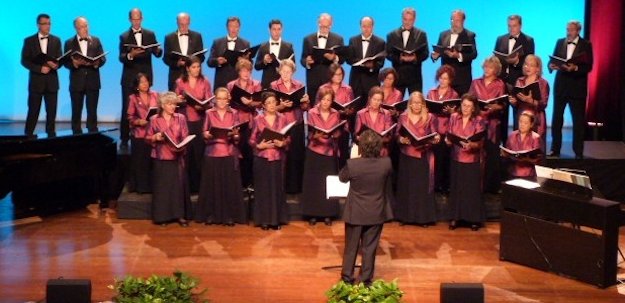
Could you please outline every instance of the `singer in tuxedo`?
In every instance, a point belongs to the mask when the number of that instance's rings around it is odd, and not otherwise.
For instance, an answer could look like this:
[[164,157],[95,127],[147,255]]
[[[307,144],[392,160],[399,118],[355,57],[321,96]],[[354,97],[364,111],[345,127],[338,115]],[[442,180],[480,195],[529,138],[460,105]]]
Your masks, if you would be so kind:
[[588,90],[588,73],[592,70],[593,62],[593,52],[591,42],[579,36],[582,26],[579,21],[569,21],[566,28],[567,34],[566,38],[559,39],[556,43],[553,55],[562,58],[569,60],[570,62],[560,66],[552,63],[549,64],[549,70],[557,70],[554,85],[554,103],[552,121],[552,143],[551,150],[548,156],[555,157],[559,157],[562,139],[563,112],[568,103],[573,122],[573,148],[576,159],[583,159],[585,119],[585,113]]
[[119,59],[123,66],[121,79],[122,101],[122,113],[120,123],[120,138],[122,147],[127,147],[130,133],[129,124],[126,113],[128,108],[129,100],[129,96],[133,94],[134,82],[138,73],[146,74],[150,83],[153,83],[152,60],[152,55],[158,57],[162,57],[162,50],[159,46],[147,49],[143,49],[139,47],[132,48],[124,45],[133,45],[142,46],[151,45],[157,43],[156,37],[154,32],[142,27],[142,22],[143,18],[141,10],[134,8],[129,13],[129,20],[131,24],[131,28],[121,34],[119,38]]
[[472,79],[472,71],[471,66],[472,62],[477,56],[477,51],[475,38],[476,34],[463,27],[466,19],[465,13],[461,10],[454,10],[451,15],[451,29],[440,33],[437,45],[444,47],[452,47],[452,49],[445,50],[444,53],[433,52],[431,56],[433,60],[437,60],[441,57],[441,65],[447,64],[453,67],[456,75],[452,84],[452,88],[460,95],[468,92]]
[[[393,68],[396,70],[399,76],[396,86],[403,95],[407,89],[409,94],[415,91],[422,91],[422,62],[427,59],[429,54],[427,36],[425,32],[413,26],[416,19],[416,12],[414,8],[405,8],[402,12],[402,26],[387,35],[387,57],[392,63]],[[401,50],[415,51],[414,53],[408,54],[398,51]]]
[[[241,23],[239,17],[229,17],[226,22],[227,36],[219,38],[214,40],[210,50],[210,56],[207,63],[210,68],[215,68],[215,74],[214,83],[215,87],[225,87],[231,81],[237,79],[238,74],[235,68],[236,62],[229,62],[225,55],[227,50],[233,51],[237,50],[238,51],[248,49],[250,48],[250,43],[239,36]],[[242,56],[252,62],[253,58],[249,58],[249,54]]]
[[[42,97],[45,101],[46,119],[46,132],[52,135],[55,131],[55,122],[57,107],[57,101],[59,85],[57,70],[60,63],[52,58],[58,58],[62,55],[61,44],[61,40],[56,36],[50,34],[51,24],[50,16],[46,14],[39,14],[36,20],[38,29],[37,33],[24,39],[21,57],[21,63],[25,68],[29,70],[28,101],[28,113],[26,121],[24,133],[33,136],[41,107]],[[42,54],[46,56],[47,60],[36,60]]]
[[[86,98],[87,121],[86,124],[89,132],[93,132],[97,131],[97,108],[99,96],[99,91],[101,87],[99,68],[105,64],[106,60],[105,55],[94,61],[89,61],[77,55],[72,55],[71,60],[65,60],[65,67],[69,69],[70,73],[70,83],[69,88],[72,107],[72,113],[71,124],[73,132],[77,133],[81,133],[81,118],[83,106],[83,102]],[[89,35],[88,20],[83,17],[79,17],[74,20],[74,25],[77,35],[65,41],[64,51],[80,52],[83,56],[95,57],[103,54],[103,48],[101,42],[97,37]]]
[[345,58],[333,52],[324,54],[323,59],[319,62],[315,61],[312,55],[314,48],[328,49],[337,46],[343,46],[344,42],[342,37],[336,33],[330,32],[333,21],[332,16],[326,13],[322,13],[318,19],[318,31],[305,37],[303,42],[302,53],[300,62],[306,69],[306,82],[307,92],[309,96],[316,96],[318,88],[323,84],[329,81],[331,77],[329,71],[330,64],[335,63],[341,64],[345,62]]
[[281,60],[285,60],[287,59],[295,62],[294,55],[295,57],[292,43],[282,40],[282,31],[283,25],[281,21],[277,19],[272,19],[269,23],[269,29],[270,37],[269,41],[262,43],[258,51],[254,66],[255,70],[262,71],[261,84],[263,89],[266,89],[270,87],[271,82],[278,80],[280,77],[278,70]]
[[[514,86],[518,78],[523,77],[523,66],[526,56],[535,53],[535,47],[534,40],[531,36],[527,35],[521,31],[522,25],[522,17],[519,15],[510,15],[507,19],[508,33],[498,37],[496,41],[494,50],[501,53],[508,54],[519,47],[523,47],[516,55],[510,56],[501,61],[502,67],[502,71],[499,77],[509,86]],[[508,117],[509,107],[505,105],[502,115],[502,130],[501,134],[502,138],[502,142],[506,142],[508,130]],[[512,107],[514,117],[518,116],[516,107]],[[517,129],[517,121],[515,117],[513,120],[514,129]]]
[[341,279],[349,284],[354,282],[354,268],[358,252],[362,247],[362,263],[360,281],[366,285],[370,285],[374,277],[375,258],[384,222],[392,219],[393,215],[391,208],[392,194],[391,178],[392,172],[392,166],[389,158],[380,156],[382,145],[382,138],[372,130],[366,130],[360,135],[359,152],[361,157],[348,160],[346,165],[339,173],[340,182],[351,182],[343,213],[343,219],[345,223],[345,246],[343,255]]
[[379,72],[384,64],[385,56],[381,56],[373,60],[365,61],[362,65],[354,66],[354,64],[366,58],[375,56],[385,51],[386,44],[383,39],[373,34],[374,21],[372,17],[363,17],[360,21],[361,34],[351,37],[348,44],[350,56],[347,59],[347,63],[352,66],[349,78],[349,85],[353,90],[355,96],[360,96],[362,103],[366,98],[371,87],[378,85],[378,80]]
[[[169,34],[165,37],[164,54],[163,59],[164,63],[169,67],[168,82],[168,89],[171,91],[175,90],[176,85],[175,82],[182,74],[185,69],[185,59],[181,57],[172,54],[173,51],[179,52],[184,55],[189,56],[204,50],[203,41],[202,37],[200,33],[189,29],[190,23],[190,15],[184,12],[177,15],[177,30]],[[198,57],[202,63],[205,58],[204,53],[194,55]]]

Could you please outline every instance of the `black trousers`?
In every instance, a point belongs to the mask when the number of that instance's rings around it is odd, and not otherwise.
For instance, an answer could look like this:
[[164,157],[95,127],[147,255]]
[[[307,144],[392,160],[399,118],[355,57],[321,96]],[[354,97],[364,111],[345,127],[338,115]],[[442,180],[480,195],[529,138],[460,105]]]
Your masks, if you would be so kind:
[[129,123],[127,115],[127,112],[129,104],[129,95],[133,92],[133,88],[128,86],[122,85],[122,105],[119,131],[120,129],[120,141],[127,143],[130,138],[130,132]]
[[573,125],[573,150],[577,156],[583,156],[585,121],[586,98],[577,98],[567,97],[555,94],[552,121],[552,145],[551,150],[559,154],[562,143],[562,136],[563,116],[566,105],[568,104],[571,113]]
[[379,242],[383,226],[382,224],[374,225],[353,225],[345,222],[345,246],[342,265],[341,279],[352,284],[354,280],[353,274],[357,255],[360,247],[362,247],[362,263],[360,281],[367,284],[371,283],[374,273],[375,257]]
[[412,92],[417,91],[422,92],[422,80],[419,80],[406,85],[397,85],[396,88],[402,93],[402,97],[405,96],[407,89],[408,97]]
[[93,132],[98,130],[97,125],[97,108],[99,96],[99,90],[86,90],[82,91],[70,91],[70,94],[72,109],[71,125],[74,132],[81,132],[81,120],[83,105],[83,100],[86,103],[87,119],[86,125],[89,131]]
[[24,131],[26,135],[32,135],[36,127],[41,107],[42,99],[45,100],[46,122],[46,132],[51,133],[55,132],[55,122],[57,110],[58,96],[58,91],[50,92],[41,92],[43,93],[29,91],[28,100],[28,112]]

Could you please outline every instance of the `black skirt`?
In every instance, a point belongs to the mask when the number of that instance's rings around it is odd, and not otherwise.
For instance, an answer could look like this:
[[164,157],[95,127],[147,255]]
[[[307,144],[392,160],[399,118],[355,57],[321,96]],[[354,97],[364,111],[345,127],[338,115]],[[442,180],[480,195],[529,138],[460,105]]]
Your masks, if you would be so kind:
[[152,220],[156,223],[163,223],[179,219],[191,219],[191,205],[188,187],[186,171],[180,165],[179,160],[161,160],[153,159],[153,176],[152,213]]
[[450,164],[450,192],[449,199],[450,215],[453,220],[461,220],[472,223],[481,223],[485,221],[485,208],[482,200],[481,187],[481,167],[479,162],[473,163],[462,163],[452,160]]
[[445,192],[449,190],[449,186],[450,158],[450,154],[451,148],[445,143],[444,138],[441,138],[441,142],[432,146],[432,151],[434,152],[435,160],[435,188],[440,191]]
[[426,224],[436,222],[436,206],[434,194],[429,192],[430,184],[430,169],[428,159],[425,155],[421,158],[416,158],[408,156],[400,152],[399,159],[398,179],[396,195],[396,200],[395,219],[403,223],[420,224]]
[[202,166],[202,173],[198,201],[195,212],[195,220],[199,222],[214,223],[218,224],[231,222],[244,224],[247,223],[247,212],[243,199],[239,165],[239,159],[232,156],[226,157],[205,157]]
[[302,193],[302,186],[305,155],[306,151],[304,139],[304,123],[299,123],[292,128],[289,132],[290,142],[286,157],[286,192],[290,194]]
[[306,158],[304,167],[303,188],[303,192],[301,198],[303,216],[312,217],[320,217],[335,218],[339,216],[340,210],[337,199],[326,199],[326,177],[329,175],[337,175],[337,157],[321,155],[308,149],[306,154]]
[[275,226],[288,223],[288,206],[286,202],[286,195],[284,189],[284,164],[283,160],[273,161],[268,161],[267,159],[255,156],[254,159],[254,182],[255,186],[254,197],[254,222],[256,226],[264,225]]
[[131,137],[131,158],[129,178],[128,179],[130,192],[147,193],[151,192],[151,174],[152,160],[150,156],[152,147],[142,138],[137,138]]
[[249,143],[248,144],[251,133],[250,127],[244,127],[240,132],[240,138],[238,146],[241,153],[242,158],[240,160],[240,168],[241,182],[243,187],[246,188],[253,185],[253,161],[254,157],[253,150]]
[[495,193],[499,191],[502,178],[502,169],[500,153],[501,152],[498,144],[496,144],[489,140],[485,140],[484,145],[485,156],[484,179],[484,192]]
[[191,192],[198,193],[199,188],[201,165],[203,157],[205,146],[202,133],[203,121],[199,120],[200,121],[187,122],[189,134],[194,134],[197,136],[189,144],[186,152],[187,168],[189,179],[189,185]]

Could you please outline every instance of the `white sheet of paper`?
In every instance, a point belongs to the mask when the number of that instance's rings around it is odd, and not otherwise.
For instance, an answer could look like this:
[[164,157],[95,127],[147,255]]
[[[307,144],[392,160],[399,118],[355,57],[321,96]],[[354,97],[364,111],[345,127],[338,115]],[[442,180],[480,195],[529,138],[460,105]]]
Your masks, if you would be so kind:
[[507,184],[528,189],[532,189],[540,187],[540,184],[528,180],[522,179],[513,179],[505,182]]
[[349,182],[345,183],[341,182],[337,175],[328,175],[326,178],[326,199],[335,198],[342,198],[347,197],[349,190]]

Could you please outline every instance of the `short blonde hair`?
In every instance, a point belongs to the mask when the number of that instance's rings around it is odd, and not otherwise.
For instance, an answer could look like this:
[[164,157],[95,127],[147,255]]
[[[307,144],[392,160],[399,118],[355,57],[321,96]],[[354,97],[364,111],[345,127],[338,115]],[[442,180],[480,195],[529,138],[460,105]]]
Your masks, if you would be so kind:
[[176,93],[171,91],[167,91],[160,94],[159,95],[159,105],[161,108],[165,105],[170,103],[174,103],[174,104],[178,102],[178,97]]
[[290,67],[293,72],[297,71],[296,70],[296,66],[293,61],[289,59],[284,59],[286,60],[280,60],[280,66],[279,64],[278,70],[279,70],[286,66],[286,67]]
[[253,67],[251,61],[250,61],[246,59],[239,59],[235,65],[235,69],[238,73],[241,69],[246,69],[250,71],[252,71]]
[[538,56],[531,54],[530,54],[526,56],[525,59],[524,63],[527,63],[529,59],[529,61],[534,61],[538,70],[537,74],[538,76],[542,76],[542,60]]
[[500,61],[496,56],[492,55],[492,56],[486,58],[483,63],[482,65],[483,69],[486,65],[491,65],[495,68],[495,72],[496,76],[500,76],[498,75],[500,74],[502,69],[502,65]]

